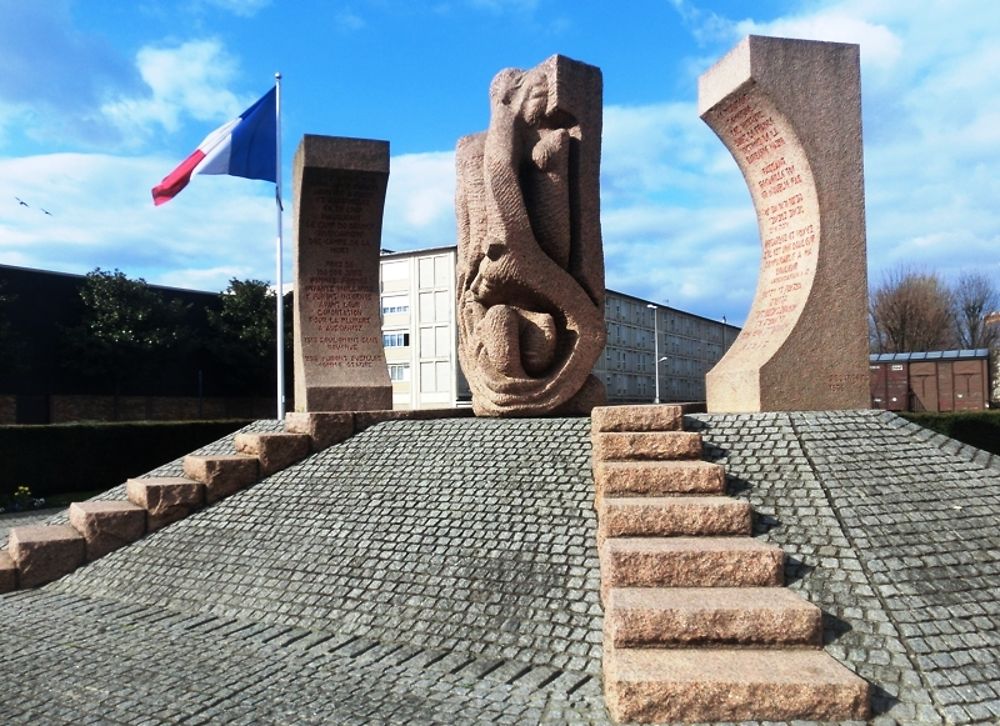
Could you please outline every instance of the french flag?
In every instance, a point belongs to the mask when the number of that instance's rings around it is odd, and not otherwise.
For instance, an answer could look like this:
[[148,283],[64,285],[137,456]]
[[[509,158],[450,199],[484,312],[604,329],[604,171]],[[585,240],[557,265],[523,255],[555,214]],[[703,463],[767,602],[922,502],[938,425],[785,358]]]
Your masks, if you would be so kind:
[[154,204],[158,206],[170,200],[184,188],[194,174],[220,174],[276,182],[276,159],[277,137],[276,108],[276,87],[272,89],[238,117],[220,127],[207,136],[192,154],[152,189]]

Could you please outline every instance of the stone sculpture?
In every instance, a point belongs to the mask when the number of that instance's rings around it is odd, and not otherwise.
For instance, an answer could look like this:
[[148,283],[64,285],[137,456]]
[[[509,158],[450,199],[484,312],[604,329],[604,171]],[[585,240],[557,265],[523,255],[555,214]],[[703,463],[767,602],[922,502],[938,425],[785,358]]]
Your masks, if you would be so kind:
[[460,139],[457,149],[457,177],[459,357],[472,392],[475,414],[487,416],[522,416],[585,413],[605,400],[604,386],[590,373],[605,344],[603,255],[599,213],[599,178],[602,83],[600,69],[556,55],[529,71],[505,69],[494,78],[490,91],[491,117],[488,131]]
[[297,412],[372,410],[392,408],[392,393],[381,338],[379,259],[383,207],[389,169],[389,144],[384,141],[305,135],[293,161],[295,253],[294,352],[295,407]]
[[866,408],[869,404],[866,253],[861,132],[859,48],[855,45],[749,36],[699,79],[699,113],[732,153],[746,180],[756,209],[762,243],[762,257],[756,295],[744,328],[724,358],[707,374],[706,382],[708,411],[817,410]]

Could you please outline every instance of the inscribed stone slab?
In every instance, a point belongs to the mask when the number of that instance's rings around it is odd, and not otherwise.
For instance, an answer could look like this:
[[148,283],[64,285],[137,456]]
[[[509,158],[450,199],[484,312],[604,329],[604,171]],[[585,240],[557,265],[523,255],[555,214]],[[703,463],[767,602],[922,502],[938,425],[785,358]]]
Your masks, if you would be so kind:
[[305,135],[294,157],[295,302],[294,309],[294,347],[295,407],[298,412],[383,409],[392,407],[390,383],[381,338],[379,264],[382,218],[389,167],[389,144],[384,141]]
[[866,408],[869,402],[867,363],[867,279],[860,102],[859,47],[855,45],[749,36],[699,79],[699,113],[734,156],[746,180],[757,213],[762,245],[762,256],[756,296],[743,330],[724,358],[706,376],[708,411],[824,410]]

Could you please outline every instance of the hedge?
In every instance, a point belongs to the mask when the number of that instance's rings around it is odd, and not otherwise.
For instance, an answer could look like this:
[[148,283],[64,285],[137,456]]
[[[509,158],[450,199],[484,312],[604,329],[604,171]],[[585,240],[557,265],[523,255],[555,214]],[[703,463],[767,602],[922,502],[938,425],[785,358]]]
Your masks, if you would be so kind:
[[131,477],[140,475],[222,437],[249,423],[246,419],[212,421],[83,423],[30,426],[20,425],[0,426],[0,500],[7,499],[19,485],[29,487],[33,496],[40,497],[55,494],[109,489]]
[[969,445],[1000,455],[1000,411],[980,411],[976,412],[946,413],[901,413],[900,415],[911,421]]

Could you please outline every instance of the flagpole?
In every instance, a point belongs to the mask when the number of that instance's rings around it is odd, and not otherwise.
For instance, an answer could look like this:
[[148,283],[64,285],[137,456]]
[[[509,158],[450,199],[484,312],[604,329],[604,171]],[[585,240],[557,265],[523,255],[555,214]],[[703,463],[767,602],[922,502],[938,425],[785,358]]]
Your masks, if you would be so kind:
[[281,188],[281,169],[282,165],[281,144],[281,72],[275,72],[276,102],[275,106],[276,120],[276,186],[275,190],[277,223],[276,248],[277,309],[276,313],[277,379],[277,420],[282,421],[285,415],[285,369],[283,288],[283,238]]

